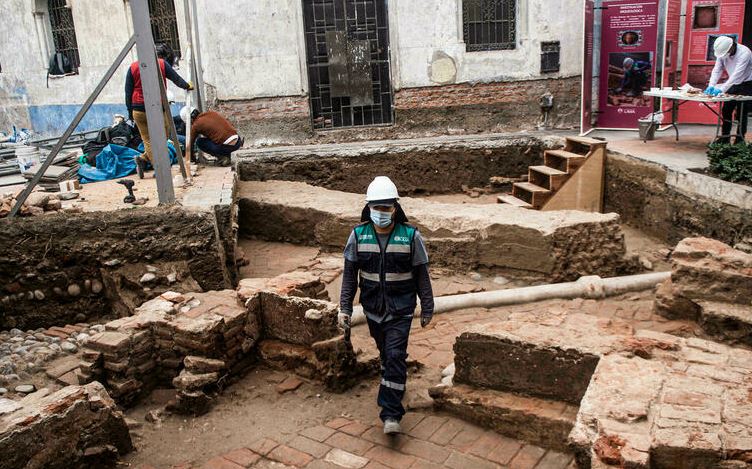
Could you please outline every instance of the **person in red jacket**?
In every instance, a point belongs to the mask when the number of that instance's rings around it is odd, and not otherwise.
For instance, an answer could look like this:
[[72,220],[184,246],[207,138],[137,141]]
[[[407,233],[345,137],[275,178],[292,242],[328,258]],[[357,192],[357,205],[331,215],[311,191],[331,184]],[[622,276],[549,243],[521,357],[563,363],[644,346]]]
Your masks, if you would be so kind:
[[[143,178],[147,162],[152,163],[151,145],[145,109],[143,92],[140,72],[139,61],[134,61],[127,72],[125,86],[125,100],[129,118],[135,121],[144,144],[144,153],[136,158],[137,171],[140,178]],[[168,79],[181,89],[192,90],[193,86],[177,74],[167,59],[173,55],[168,46],[161,44],[157,48],[157,54],[161,75],[166,88]]]

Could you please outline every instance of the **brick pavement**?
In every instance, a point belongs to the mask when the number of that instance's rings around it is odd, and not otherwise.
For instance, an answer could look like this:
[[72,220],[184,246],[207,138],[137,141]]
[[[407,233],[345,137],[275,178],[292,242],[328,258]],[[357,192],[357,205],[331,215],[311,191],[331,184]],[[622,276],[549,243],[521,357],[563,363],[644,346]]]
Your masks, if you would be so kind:
[[[459,469],[507,468],[512,469],[571,469],[575,467],[572,456],[510,439],[461,420],[451,417],[410,412],[403,419],[403,434],[394,438],[383,435],[381,422],[367,423],[339,418],[302,430],[285,441],[278,441],[268,438],[252,441],[245,447],[210,457],[202,466],[187,462],[172,466],[171,469],[239,469],[243,468],[370,469],[425,469],[445,467]],[[141,464],[140,469],[161,469],[154,466]]]

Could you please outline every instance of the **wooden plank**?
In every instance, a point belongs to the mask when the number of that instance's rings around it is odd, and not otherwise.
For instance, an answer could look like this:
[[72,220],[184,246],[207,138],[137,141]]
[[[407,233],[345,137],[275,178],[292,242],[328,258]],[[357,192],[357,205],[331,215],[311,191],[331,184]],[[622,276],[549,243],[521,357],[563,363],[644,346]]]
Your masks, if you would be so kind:
[[507,194],[498,196],[498,203],[508,204],[511,205],[523,208],[532,208],[532,205],[510,194]]
[[603,206],[605,147],[599,147],[592,151],[590,155],[585,161],[549,200],[545,203],[541,209],[546,211],[561,210],[578,210],[592,212],[602,212]]

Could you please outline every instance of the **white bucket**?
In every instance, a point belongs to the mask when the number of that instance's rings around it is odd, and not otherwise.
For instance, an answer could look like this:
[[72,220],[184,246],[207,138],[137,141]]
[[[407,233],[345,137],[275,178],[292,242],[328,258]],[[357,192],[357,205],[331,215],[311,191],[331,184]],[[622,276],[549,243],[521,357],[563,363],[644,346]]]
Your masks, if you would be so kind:
[[31,171],[40,164],[41,159],[41,155],[38,148],[25,146],[16,149],[15,153],[21,173],[26,173]]

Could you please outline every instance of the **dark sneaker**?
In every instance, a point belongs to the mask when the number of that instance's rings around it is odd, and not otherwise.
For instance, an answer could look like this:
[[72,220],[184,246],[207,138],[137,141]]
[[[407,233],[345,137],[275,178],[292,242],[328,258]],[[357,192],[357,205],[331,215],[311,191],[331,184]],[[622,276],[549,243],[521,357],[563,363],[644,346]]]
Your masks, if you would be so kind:
[[136,166],[137,173],[140,179],[144,179],[144,175],[146,163],[140,156],[136,156],[135,158]]

